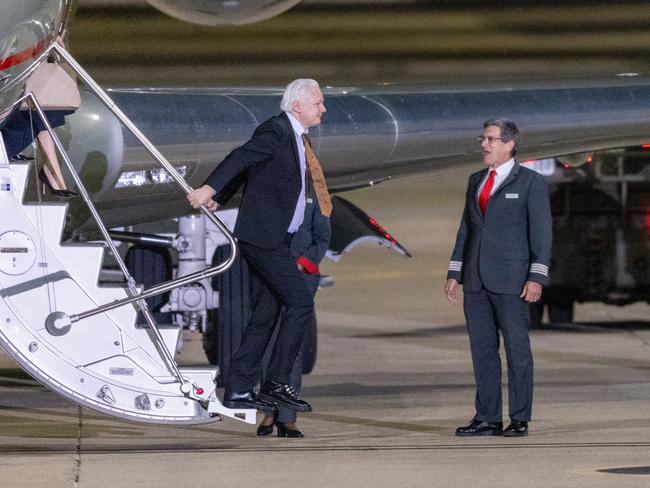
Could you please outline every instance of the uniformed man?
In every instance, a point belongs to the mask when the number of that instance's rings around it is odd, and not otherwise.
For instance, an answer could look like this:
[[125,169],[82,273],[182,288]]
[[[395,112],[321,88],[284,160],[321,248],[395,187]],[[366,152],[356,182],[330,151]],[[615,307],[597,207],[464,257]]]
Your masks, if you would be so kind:
[[[470,424],[456,429],[456,436],[498,435],[523,436],[528,435],[528,423],[531,419],[533,388],[533,361],[528,333],[530,322],[528,304],[540,300],[543,285],[548,283],[548,268],[551,254],[552,228],[548,189],[545,180],[540,174],[519,165],[514,159],[519,141],[519,133],[515,123],[506,119],[490,119],[485,122],[483,133],[478,138],[486,168],[470,176],[463,215],[448,270],[447,280],[444,291],[450,303],[457,304],[459,283],[463,285],[464,305],[476,384],[475,415]],[[503,336],[508,368],[508,380],[510,425],[504,430],[502,421],[501,364],[499,353],[499,333]]]

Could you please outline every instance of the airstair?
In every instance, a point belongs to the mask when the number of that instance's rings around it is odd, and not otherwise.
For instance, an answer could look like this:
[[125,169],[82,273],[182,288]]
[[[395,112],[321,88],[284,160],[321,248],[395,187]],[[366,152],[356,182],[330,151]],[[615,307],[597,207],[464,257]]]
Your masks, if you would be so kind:
[[[145,299],[187,284],[206,279],[226,270],[233,263],[236,252],[224,263],[145,290],[134,282],[120,257],[89,196],[58,138],[47,122],[40,106],[31,93],[22,98],[28,100],[44,122],[81,195],[104,237],[105,244],[80,243],[62,244],[61,240],[68,204],[39,201],[35,203],[23,201],[27,182],[33,170],[28,164],[10,164],[4,150],[4,144],[0,144],[0,206],[3,216],[0,222],[0,346],[28,373],[50,389],[78,404],[109,415],[138,422],[164,424],[198,424],[214,421],[226,416],[254,424],[256,411],[224,408],[216,394],[217,367],[180,368],[173,359],[181,328],[159,328],[147,307]],[[40,59],[45,59],[51,50],[56,51],[144,145],[187,193],[192,190],[179,174],[149,142],[64,49],[54,44]],[[99,286],[98,279],[105,249],[112,251],[124,274],[127,286]],[[234,238],[220,220],[205,207],[201,210],[224,234],[235,252]],[[142,311],[147,323],[145,327],[135,325],[138,310]]]

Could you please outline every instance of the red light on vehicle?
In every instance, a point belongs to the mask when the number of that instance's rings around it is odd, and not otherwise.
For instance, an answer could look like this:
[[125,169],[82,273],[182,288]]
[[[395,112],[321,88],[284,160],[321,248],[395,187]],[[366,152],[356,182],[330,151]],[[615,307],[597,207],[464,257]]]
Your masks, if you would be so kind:
[[593,159],[593,158],[594,157],[590,156],[586,159],[586,163],[592,163]]
[[646,229],[649,233],[650,231],[650,213],[646,214]]
[[564,162],[563,167],[566,169],[570,168],[570,165],[565,163]]
[[646,149],[650,149],[650,144],[643,144],[641,147],[641,148]]

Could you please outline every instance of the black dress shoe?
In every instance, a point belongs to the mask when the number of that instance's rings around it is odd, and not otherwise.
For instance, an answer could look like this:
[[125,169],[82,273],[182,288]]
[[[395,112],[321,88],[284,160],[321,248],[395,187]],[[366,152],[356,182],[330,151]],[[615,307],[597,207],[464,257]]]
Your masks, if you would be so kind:
[[528,422],[524,421],[512,421],[510,425],[504,430],[503,435],[509,437],[522,437],[528,435]]
[[267,425],[260,423],[257,429],[257,436],[267,436],[271,435],[276,424],[278,413],[277,409],[270,418],[267,413],[264,418],[263,421],[271,418],[271,423]]
[[458,436],[499,436],[503,434],[503,424],[500,422],[493,423],[484,421],[474,420],[468,425],[457,428],[455,434]]
[[284,423],[280,422],[275,422],[278,428],[277,437],[296,438],[303,438],[304,436],[303,432],[299,430],[289,429]]
[[19,153],[9,158],[12,161],[17,162],[21,162],[30,161],[34,160],[34,157],[25,156],[24,154],[20,153]]
[[259,393],[260,398],[277,403],[290,409],[303,412],[308,412],[312,411],[311,405],[305,401],[300,399],[297,393],[290,385],[272,381],[267,381],[262,386]]
[[47,176],[42,168],[41,169],[38,174],[39,179],[43,182],[44,188],[47,187],[52,194],[56,196],[65,197],[72,197],[79,195],[75,192],[71,191],[67,189],[57,189],[53,188]]
[[257,433],[256,431],[257,436],[268,436],[272,434],[273,433],[274,425],[272,422],[271,424],[267,425],[260,424],[257,429]]
[[274,402],[266,401],[260,398],[252,391],[242,393],[238,392],[229,392],[224,395],[223,405],[228,408],[235,409],[254,409],[266,412],[274,412],[277,408],[277,404]]

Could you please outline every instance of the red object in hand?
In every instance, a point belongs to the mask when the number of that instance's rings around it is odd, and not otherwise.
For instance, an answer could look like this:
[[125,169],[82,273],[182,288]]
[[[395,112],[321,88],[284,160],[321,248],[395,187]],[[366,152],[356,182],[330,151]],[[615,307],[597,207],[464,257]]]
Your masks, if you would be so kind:
[[303,256],[299,256],[296,260],[297,264],[299,264],[304,269],[306,273],[311,274],[315,274],[319,273],[319,266]]

